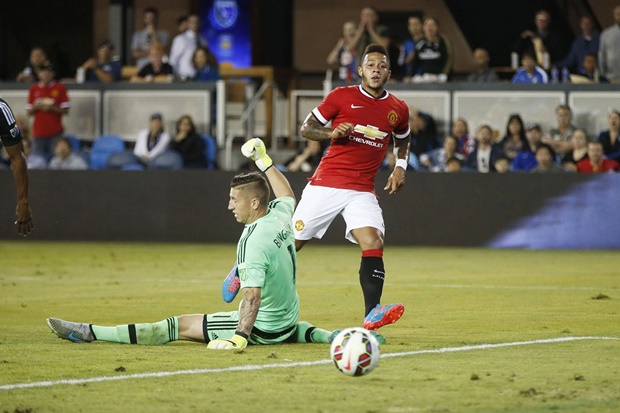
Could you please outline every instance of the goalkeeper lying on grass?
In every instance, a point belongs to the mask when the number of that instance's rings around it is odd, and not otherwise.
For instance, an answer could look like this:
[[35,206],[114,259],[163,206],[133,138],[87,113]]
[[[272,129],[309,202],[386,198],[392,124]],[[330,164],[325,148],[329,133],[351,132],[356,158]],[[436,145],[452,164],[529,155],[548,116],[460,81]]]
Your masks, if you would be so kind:
[[[207,343],[209,349],[242,351],[248,343],[265,345],[286,342],[305,342],[328,343],[338,333],[317,328],[306,322],[297,322],[299,311],[299,300],[296,289],[296,254],[293,233],[291,226],[295,202],[294,194],[287,179],[275,168],[261,140],[256,138],[244,143],[241,153],[254,161],[261,172],[236,175],[232,181],[228,208],[234,215],[236,220],[245,226],[237,247],[237,263],[243,297],[238,311],[209,314],[191,314],[172,317],[156,323],[129,324],[110,327],[71,322],[49,317],[47,322],[52,331],[61,338],[76,342],[89,342],[97,340],[122,343],[157,345],[179,340],[184,340]],[[270,184],[277,199],[270,202]],[[380,342],[386,342],[381,335],[375,334]]]

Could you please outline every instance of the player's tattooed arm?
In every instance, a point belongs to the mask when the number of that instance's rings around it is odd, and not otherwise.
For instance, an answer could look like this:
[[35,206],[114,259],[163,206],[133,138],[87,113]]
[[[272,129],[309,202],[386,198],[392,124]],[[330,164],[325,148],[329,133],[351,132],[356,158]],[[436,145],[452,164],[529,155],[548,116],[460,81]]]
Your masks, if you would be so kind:
[[340,138],[341,137],[347,136],[353,131],[354,125],[351,123],[345,122],[340,124],[333,130],[327,127],[324,127],[311,113],[304,122],[301,128],[301,135],[307,139],[317,141]]
[[261,300],[261,292],[260,288],[243,288],[243,300],[239,312],[239,321],[237,331],[250,335],[252,331],[258,312]]

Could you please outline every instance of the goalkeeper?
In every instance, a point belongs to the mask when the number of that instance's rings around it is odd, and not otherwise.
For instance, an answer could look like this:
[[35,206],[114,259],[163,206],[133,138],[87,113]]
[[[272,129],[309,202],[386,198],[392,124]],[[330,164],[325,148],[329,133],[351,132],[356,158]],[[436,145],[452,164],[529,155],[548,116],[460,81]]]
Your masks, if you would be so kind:
[[[242,153],[253,160],[262,173],[257,172],[238,175],[232,179],[228,208],[239,222],[245,226],[237,247],[238,270],[243,298],[238,311],[209,314],[192,314],[169,318],[156,323],[131,324],[107,327],[48,318],[47,322],[52,331],[61,338],[77,342],[105,341],[123,343],[156,345],[178,340],[184,340],[207,343],[209,349],[241,351],[250,343],[264,345],[285,342],[308,342],[329,343],[332,332],[317,328],[306,322],[297,322],[299,311],[299,300],[296,289],[296,256],[293,231],[291,225],[295,203],[294,194],[287,179],[274,167],[262,141],[256,138],[244,143]],[[270,183],[276,199],[268,203],[270,193]]]

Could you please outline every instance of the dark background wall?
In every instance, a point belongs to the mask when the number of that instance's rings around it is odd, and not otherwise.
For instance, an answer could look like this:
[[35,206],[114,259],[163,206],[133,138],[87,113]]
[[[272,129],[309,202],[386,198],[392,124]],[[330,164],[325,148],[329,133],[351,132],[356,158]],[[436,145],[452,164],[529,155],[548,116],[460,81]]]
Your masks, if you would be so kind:
[[[116,171],[34,171],[30,172],[32,207],[36,225],[35,231],[28,240],[151,241],[188,242],[236,242],[242,229],[227,209],[229,186],[233,173],[216,171],[148,171],[138,172]],[[457,174],[408,173],[406,186],[398,195],[388,196],[380,189],[379,194],[386,224],[386,241],[390,245],[483,246],[524,218],[534,216],[554,199],[570,193],[594,179],[594,175],[483,174],[467,173]],[[0,172],[0,239],[18,240],[14,225],[15,189],[11,173],[5,170]],[[603,202],[608,193],[616,193],[620,183],[620,175],[615,175],[596,188],[596,196],[578,194],[564,200],[563,209],[580,211],[591,223],[596,221],[586,217],[591,211],[584,207],[584,196]],[[321,242],[332,244],[344,243],[344,223],[338,217]],[[306,174],[288,173],[288,177],[299,199],[306,182]],[[603,218],[608,222],[620,221],[620,213],[613,207],[616,212]],[[388,176],[380,173],[376,187],[383,188]],[[585,237],[584,231],[579,230],[565,236]],[[559,207],[552,220],[562,220],[562,212]],[[620,242],[620,233],[612,229],[610,236]],[[609,225],[605,224],[599,231],[611,231]],[[600,237],[596,226],[592,226],[594,236]],[[605,248],[614,248],[613,242]],[[534,227],[543,225],[535,222]]]

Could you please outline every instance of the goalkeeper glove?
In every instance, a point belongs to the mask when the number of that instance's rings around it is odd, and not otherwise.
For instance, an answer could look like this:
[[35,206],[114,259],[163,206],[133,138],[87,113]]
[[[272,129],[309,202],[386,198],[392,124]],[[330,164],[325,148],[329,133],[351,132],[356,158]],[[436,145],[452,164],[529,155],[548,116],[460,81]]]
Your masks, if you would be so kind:
[[246,348],[247,344],[247,335],[241,332],[236,331],[231,339],[217,339],[209,342],[207,346],[208,349],[217,350],[232,350],[235,352],[241,352]]
[[267,155],[265,146],[263,141],[259,138],[253,138],[248,141],[242,146],[241,151],[244,156],[253,160],[258,168],[263,172],[270,168],[273,164],[272,159]]

